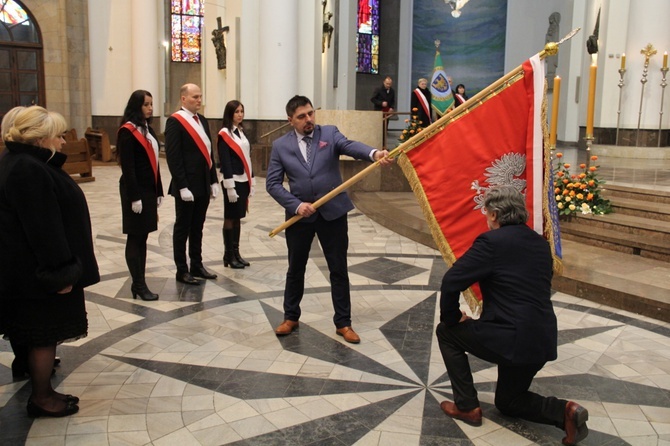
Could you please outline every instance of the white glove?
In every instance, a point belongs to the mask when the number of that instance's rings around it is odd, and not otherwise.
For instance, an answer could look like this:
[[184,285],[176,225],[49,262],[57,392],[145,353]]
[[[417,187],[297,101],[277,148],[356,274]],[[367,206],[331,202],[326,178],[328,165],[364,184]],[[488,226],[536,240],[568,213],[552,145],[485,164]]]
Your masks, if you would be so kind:
[[191,191],[187,188],[183,188],[178,192],[180,192],[180,196],[183,201],[191,202],[194,201],[194,197]]
[[133,201],[131,205],[131,208],[134,213],[139,214],[142,212],[142,201],[140,200],[136,200],[138,201]]
[[163,198],[162,196],[158,196],[157,199],[157,208],[160,208],[161,204],[162,204]]
[[250,197],[253,197],[255,193],[255,187],[253,186],[251,186],[250,191]]
[[215,199],[218,195],[220,191],[219,186],[217,183],[213,183],[212,185],[211,183],[211,196]]
[[226,191],[228,198],[229,202],[232,203],[236,203],[239,197],[235,189],[233,188],[227,188]]

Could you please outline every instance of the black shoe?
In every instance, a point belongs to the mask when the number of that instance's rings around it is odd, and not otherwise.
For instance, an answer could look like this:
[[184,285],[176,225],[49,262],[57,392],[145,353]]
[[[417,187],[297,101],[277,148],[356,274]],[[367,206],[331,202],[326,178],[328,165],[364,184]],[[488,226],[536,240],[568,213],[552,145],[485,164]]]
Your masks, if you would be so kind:
[[54,360],[54,367],[55,367],[59,366],[61,362],[61,358],[57,356],[56,356]]
[[185,284],[192,285],[200,285],[200,282],[193,277],[190,272],[187,272],[183,273],[177,273],[176,278],[177,281]]
[[137,299],[138,294],[142,301],[153,301],[158,300],[159,297],[158,294],[152,293],[145,284],[141,284],[137,285],[134,282],[131,286],[131,291],[133,299]]
[[233,251],[226,251],[224,256],[223,259],[223,263],[225,267],[229,267],[235,269],[242,269],[246,266],[244,264],[239,262],[235,256]]
[[233,251],[235,257],[238,263],[242,264],[245,268],[246,267],[250,266],[250,263],[240,256],[239,249],[238,247],[235,247]]
[[64,399],[67,403],[78,404],[80,400],[79,397],[69,394],[63,396],[65,396],[65,399]]
[[207,269],[203,266],[199,266],[201,267],[191,267],[191,274],[193,277],[206,279],[210,279],[212,280],[217,278],[217,275],[206,270]]
[[239,250],[240,233],[241,231],[240,225],[233,228],[232,239],[232,244],[233,252],[234,256],[238,263],[242,264],[245,268],[246,267],[250,266],[250,263],[245,260],[245,259],[241,257]]
[[35,404],[29,399],[27,405],[27,411],[29,416],[34,417],[63,417],[75,414],[79,411],[79,407],[75,403],[68,401],[65,408],[60,411],[49,411],[40,407]]

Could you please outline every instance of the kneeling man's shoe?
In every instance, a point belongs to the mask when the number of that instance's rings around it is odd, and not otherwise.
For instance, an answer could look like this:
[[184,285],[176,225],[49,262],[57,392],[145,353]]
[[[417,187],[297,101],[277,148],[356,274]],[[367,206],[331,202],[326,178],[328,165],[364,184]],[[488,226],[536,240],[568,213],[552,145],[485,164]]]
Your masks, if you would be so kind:
[[350,343],[356,343],[354,344],[360,343],[360,338],[352,328],[353,327],[349,326],[345,327],[336,329],[336,335],[343,336],[344,340]]
[[571,401],[566,404],[564,419],[564,429],[566,433],[566,437],[563,438],[562,442],[564,445],[571,446],[587,437],[589,432],[586,423],[588,419],[588,413],[587,409],[574,402]]
[[462,411],[452,402],[447,401],[443,401],[440,405],[441,409],[449,416],[452,418],[457,419],[466,423],[473,426],[482,426],[482,412],[480,407],[478,407],[469,411]]
[[282,336],[287,335],[291,333],[300,326],[298,321],[285,320],[275,329],[275,334],[278,336]]

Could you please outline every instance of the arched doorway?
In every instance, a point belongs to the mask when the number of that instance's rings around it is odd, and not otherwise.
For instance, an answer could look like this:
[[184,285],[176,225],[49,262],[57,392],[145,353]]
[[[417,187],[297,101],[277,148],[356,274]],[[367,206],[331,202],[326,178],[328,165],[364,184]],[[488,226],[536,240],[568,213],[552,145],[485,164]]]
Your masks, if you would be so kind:
[[0,118],[13,107],[21,105],[26,106],[38,104],[45,106],[43,54],[43,48],[40,30],[32,15],[19,1],[11,0],[0,0]]

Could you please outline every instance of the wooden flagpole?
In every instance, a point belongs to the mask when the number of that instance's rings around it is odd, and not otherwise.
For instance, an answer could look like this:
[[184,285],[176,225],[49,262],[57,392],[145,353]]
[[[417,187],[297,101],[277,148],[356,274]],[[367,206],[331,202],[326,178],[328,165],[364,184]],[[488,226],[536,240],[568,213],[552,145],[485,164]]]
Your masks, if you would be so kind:
[[[430,125],[388,153],[388,158],[393,159],[397,158],[400,154],[408,151],[419,145],[439,132],[452,121],[469,112],[469,110],[481,105],[488,96],[497,94],[500,90],[517,81],[523,77],[523,66],[520,65],[469,99],[463,104],[447,113]],[[318,208],[374,171],[380,165],[379,160],[375,162],[328,193],[312,204],[313,208]],[[557,43],[553,42],[547,43],[544,49],[539,53],[539,57],[543,60],[546,56],[558,54],[558,45],[574,36],[582,28],[577,28],[567,35]],[[271,231],[268,236],[273,237],[304,217],[295,215]]]

